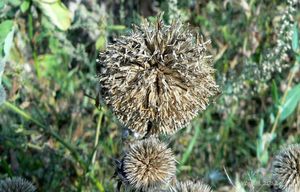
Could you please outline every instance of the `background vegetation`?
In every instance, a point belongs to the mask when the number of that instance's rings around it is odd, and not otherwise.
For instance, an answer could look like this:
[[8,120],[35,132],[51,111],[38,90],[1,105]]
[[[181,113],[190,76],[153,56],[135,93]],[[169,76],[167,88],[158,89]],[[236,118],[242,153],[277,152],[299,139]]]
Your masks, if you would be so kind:
[[182,179],[189,178],[202,178],[217,191],[268,191],[271,161],[277,150],[283,145],[300,142],[300,87],[298,26],[300,19],[299,2],[274,0],[267,1],[249,0],[204,1],[198,0],[171,1],[163,0],[150,1],[116,0],[0,0],[0,104],[0,179],[13,176],[22,176],[33,182],[39,191],[114,191],[117,182],[112,179],[115,167],[113,159],[122,156],[122,139],[124,135],[116,120],[105,106],[97,106],[98,83],[95,63],[99,51],[105,50],[105,45],[116,37],[130,32],[131,24],[139,24],[141,17],[152,19],[158,12],[165,11],[164,18],[167,23],[174,19],[180,19],[203,34],[205,38],[213,40],[210,50],[215,59],[216,77],[223,93],[212,101],[214,102],[188,126],[171,138],[166,138],[175,153],[179,164],[178,177]]

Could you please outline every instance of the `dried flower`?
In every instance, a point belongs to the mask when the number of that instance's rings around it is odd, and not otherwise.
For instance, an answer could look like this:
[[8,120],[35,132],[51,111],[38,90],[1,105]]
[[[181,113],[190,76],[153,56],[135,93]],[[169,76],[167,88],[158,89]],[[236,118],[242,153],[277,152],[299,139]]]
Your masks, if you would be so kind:
[[100,53],[100,59],[98,60],[99,74],[102,94],[105,101],[110,106],[121,122],[134,132],[142,134],[160,134],[158,133],[169,134],[173,133],[178,129],[183,127],[193,119],[200,110],[204,110],[209,102],[209,98],[218,94],[218,87],[215,82],[214,77],[214,70],[211,66],[210,62],[212,57],[207,55],[207,50],[206,46],[210,41],[204,42],[197,36],[180,23],[174,21],[170,26],[164,25],[160,17],[154,24],[144,21],[141,27],[136,27],[130,36],[124,36],[120,38],[113,44],[108,46],[105,53]]
[[206,183],[205,185],[202,181],[198,181],[194,182],[189,180],[188,181],[180,182],[177,183],[176,187],[176,191],[179,192],[212,192],[211,188]]
[[9,178],[0,181],[0,192],[32,192],[36,191],[36,188],[28,181],[20,177],[12,177],[14,178]]
[[161,186],[166,185],[175,177],[176,169],[176,162],[173,154],[170,148],[169,148],[163,143],[158,140],[158,139],[150,137],[150,138],[144,140],[136,141],[130,148],[123,159],[121,171],[123,175],[121,179],[130,187],[137,190],[143,190],[147,191]]
[[300,144],[295,144],[297,145],[291,145],[286,148],[283,149],[275,158],[273,162],[272,173],[272,178],[276,187],[287,192],[298,192],[300,188]]

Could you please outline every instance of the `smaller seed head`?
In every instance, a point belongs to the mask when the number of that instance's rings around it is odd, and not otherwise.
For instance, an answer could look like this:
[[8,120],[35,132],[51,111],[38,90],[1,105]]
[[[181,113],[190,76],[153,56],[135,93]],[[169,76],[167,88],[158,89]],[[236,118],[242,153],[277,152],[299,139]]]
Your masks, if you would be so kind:
[[167,147],[167,145],[159,141],[158,139],[150,137],[150,138],[138,141],[133,144],[128,151],[123,160],[123,169],[125,176],[126,181],[128,185],[137,190],[141,190],[148,191],[161,186],[168,184],[172,179],[175,175],[176,171],[176,162],[173,154],[170,148]]
[[294,144],[296,145],[291,145],[281,150],[278,155],[274,158],[272,168],[272,180],[276,183],[276,187],[284,191],[285,192],[298,192],[300,188],[300,145],[298,144]]

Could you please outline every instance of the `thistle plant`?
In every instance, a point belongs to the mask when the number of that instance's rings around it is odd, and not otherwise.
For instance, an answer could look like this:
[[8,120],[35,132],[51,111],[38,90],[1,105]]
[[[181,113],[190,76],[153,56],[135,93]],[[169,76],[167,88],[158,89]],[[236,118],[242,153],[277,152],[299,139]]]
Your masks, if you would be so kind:
[[146,191],[152,190],[169,184],[171,180],[175,177],[176,169],[176,165],[175,158],[170,148],[166,147],[168,146],[155,138],[149,138],[139,141],[137,141],[131,145],[129,150],[127,152],[122,161],[122,173],[124,174],[122,177],[125,183],[128,183],[134,189]]
[[185,27],[179,22],[174,22],[169,26],[164,25],[160,17],[154,24],[144,20],[141,26],[134,29],[130,36],[124,36],[116,40],[114,44],[108,46],[106,52],[100,54],[99,65],[100,71],[99,75],[103,98],[110,107],[121,122],[131,130],[142,135],[149,134],[173,134],[192,120],[201,110],[205,110],[210,98],[218,93],[218,87],[215,82],[214,77],[214,70],[211,66],[211,62],[212,56],[207,54],[207,46],[209,41],[204,42],[200,37]]
[[31,182],[27,181],[27,180],[20,177],[12,177],[14,178],[9,178],[2,180],[0,180],[0,192],[35,192],[36,190],[36,189]]
[[272,179],[274,183],[274,187],[279,189],[283,191],[284,192],[298,192],[300,188],[300,144],[295,144],[297,145],[291,145],[281,150],[277,156],[274,159],[272,167]]
[[181,191],[192,191],[209,192],[211,188],[201,183],[184,182],[176,184],[176,162],[172,151],[163,143],[159,141],[158,136],[162,134],[170,135],[186,125],[201,111],[205,110],[209,103],[209,99],[220,92],[214,78],[214,70],[212,66],[212,56],[208,54],[207,46],[211,41],[205,41],[195,32],[183,25],[178,21],[173,21],[171,25],[165,25],[162,20],[162,13],[153,24],[144,19],[141,26],[135,26],[130,35],[121,37],[112,44],[107,46],[106,51],[101,53],[97,62],[98,66],[102,100],[109,106],[120,121],[124,125],[134,133],[142,137],[133,137],[137,139],[142,139],[131,143],[123,158],[117,164],[116,174],[127,189],[137,191],[159,191],[167,189]]

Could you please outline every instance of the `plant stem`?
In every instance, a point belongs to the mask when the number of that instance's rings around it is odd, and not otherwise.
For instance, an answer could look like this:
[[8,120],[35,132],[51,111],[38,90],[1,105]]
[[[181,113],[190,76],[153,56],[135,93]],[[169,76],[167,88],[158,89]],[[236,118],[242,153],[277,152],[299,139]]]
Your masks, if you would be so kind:
[[[297,60],[295,64],[295,65],[290,71],[288,77],[288,82],[287,87],[282,98],[280,102],[280,106],[281,106],[284,104],[287,96],[288,92],[290,89],[293,79],[294,78],[297,71],[296,69],[299,67],[297,63]],[[278,125],[279,120],[282,112],[282,108],[280,107],[278,111],[277,112],[274,124],[273,125],[271,130],[271,134],[274,134]]]
[[56,133],[51,130],[46,126],[41,123],[37,120],[32,117],[32,116],[16,106],[9,102],[5,102],[4,105],[8,108],[21,116],[25,119],[34,123],[43,129],[44,132],[50,135],[63,145],[66,148],[71,152],[71,154],[84,170],[86,171],[88,170],[88,166],[80,156],[76,150],[70,144],[66,142]]
[[183,165],[185,164],[192,152],[198,138],[200,134],[200,125],[198,124],[196,125],[195,126],[195,131],[194,135],[189,144],[187,149],[183,155],[183,156],[180,162],[180,166],[179,170],[181,170]]
[[88,176],[91,180],[93,184],[94,182],[94,184],[100,192],[104,192],[104,187],[103,186],[93,175],[89,174]]
[[101,108],[100,113],[98,118],[97,127],[95,139],[95,141],[94,145],[95,149],[92,159],[92,164],[94,164],[96,160],[97,151],[97,147],[99,140],[101,125],[103,117],[103,112]]

